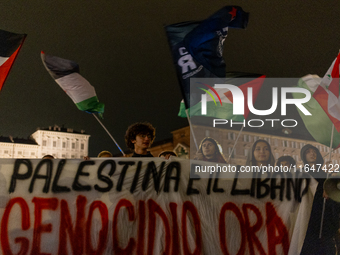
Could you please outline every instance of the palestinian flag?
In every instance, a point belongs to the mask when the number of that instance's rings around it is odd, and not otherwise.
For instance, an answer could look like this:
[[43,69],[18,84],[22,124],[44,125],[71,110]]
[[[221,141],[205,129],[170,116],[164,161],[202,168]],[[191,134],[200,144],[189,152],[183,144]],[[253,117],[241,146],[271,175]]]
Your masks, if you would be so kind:
[[340,131],[340,104],[339,81],[339,70],[340,66],[339,63],[340,57],[340,53],[332,64],[323,78],[320,85],[316,90],[313,96],[317,101],[333,123],[335,127],[338,132]]
[[[316,141],[329,147],[330,146],[332,129],[333,124],[331,120],[315,98],[312,96],[308,102],[302,105],[313,115],[306,115],[301,112],[299,108],[297,109],[307,129]],[[320,85],[322,80],[319,76],[315,75],[308,75],[301,78],[298,83],[297,87],[306,89],[310,91],[311,95],[315,93]],[[332,148],[338,148],[340,145],[340,133],[334,129]],[[305,95],[301,93],[291,93],[295,99],[304,98]]]
[[[234,78],[228,78],[222,83],[227,84],[233,84],[241,90],[244,96],[244,115],[235,115],[233,112],[233,95],[227,88],[215,88],[213,84],[208,84],[202,81],[206,79],[192,79],[191,89],[193,94],[194,91],[201,92],[199,97],[206,101],[206,114],[202,116],[202,101],[195,104],[188,109],[190,117],[195,116],[201,116],[212,117],[222,119],[227,119],[237,121],[242,121],[247,118],[250,111],[247,104],[248,98],[248,88],[252,88],[252,101],[254,106],[255,101],[264,81],[265,77],[264,75],[249,74],[243,73],[230,73],[226,76],[234,76]],[[179,115],[181,117],[186,117],[185,106],[184,102],[182,100]],[[248,78],[251,77],[255,77],[260,76],[257,78]]]
[[99,113],[100,116],[102,116],[104,109],[104,104],[99,102],[94,87],[84,78],[79,74],[79,66],[77,63],[70,60],[64,59],[54,56],[47,55],[41,52],[42,61],[45,67],[50,74],[59,85],[75,103],[79,110],[84,111],[90,113]]
[[9,73],[12,66],[16,58],[27,35],[25,34],[17,34],[9,32],[2,30],[0,30],[0,90],[1,90]]

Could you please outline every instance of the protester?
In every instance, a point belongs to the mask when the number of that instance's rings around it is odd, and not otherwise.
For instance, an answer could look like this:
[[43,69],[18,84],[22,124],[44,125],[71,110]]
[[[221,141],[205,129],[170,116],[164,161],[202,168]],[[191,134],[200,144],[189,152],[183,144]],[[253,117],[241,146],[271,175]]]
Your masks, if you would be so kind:
[[133,152],[132,158],[133,157],[153,157],[153,156],[148,150],[148,149],[152,144],[155,138],[155,129],[151,124],[147,122],[142,122],[144,123],[138,122],[140,123],[135,123],[128,127],[128,128],[125,135],[125,140],[126,144]]
[[49,154],[45,155],[41,158],[44,159],[55,159],[54,156],[53,156]]
[[98,154],[97,158],[98,157],[113,157],[112,153],[108,151],[104,151],[106,150],[102,151]]
[[[105,151],[101,151],[98,155],[97,157],[113,157],[112,153],[108,151],[104,150]],[[86,160],[90,160],[90,157],[88,156],[84,156],[83,159]]]
[[327,177],[327,173],[322,171],[322,168],[324,161],[321,154],[317,148],[307,143],[301,150],[301,158],[304,164],[305,171],[315,176],[316,171],[311,171],[312,168],[317,169],[320,167],[319,175],[314,178],[318,181],[318,185],[314,197],[311,214],[304,242],[301,253],[301,255],[325,254],[330,255],[336,255],[336,246],[335,238],[337,231],[339,228],[339,204],[330,199],[326,200],[324,214],[321,239],[319,236],[324,201],[323,194],[323,186],[324,182]]
[[285,167],[292,168],[295,166],[296,166],[296,162],[293,157],[289,156],[281,156],[281,157],[277,159],[276,166],[281,166]]
[[160,157],[164,158],[168,160],[170,157],[171,156],[177,157],[177,154],[175,152],[171,151],[164,151],[162,152],[157,156]]
[[211,162],[222,163],[226,163],[226,161],[222,153],[222,148],[216,140],[210,137],[205,137],[201,142],[199,148],[199,149],[194,159],[199,160]]
[[270,165],[274,166],[275,164],[275,160],[272,153],[271,148],[271,147],[267,141],[259,139],[253,144],[251,153],[248,153],[248,157],[246,163],[246,165],[253,166],[266,166]]

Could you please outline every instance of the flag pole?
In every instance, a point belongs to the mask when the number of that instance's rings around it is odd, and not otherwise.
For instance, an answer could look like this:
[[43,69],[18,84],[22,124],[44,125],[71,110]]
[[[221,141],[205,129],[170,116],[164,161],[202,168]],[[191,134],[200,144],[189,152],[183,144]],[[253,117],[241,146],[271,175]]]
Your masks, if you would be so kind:
[[[323,199],[323,204],[321,220],[320,226],[319,239],[322,237],[323,224],[325,208],[326,200],[326,198]],[[331,161],[332,149],[333,142],[334,130],[334,123],[332,126],[331,138],[330,147],[329,159],[329,163]],[[328,171],[327,170],[327,179],[329,175]]]
[[122,150],[118,144],[115,140],[110,133],[102,123],[94,113],[92,113],[92,114],[101,125],[113,141],[123,155],[123,156],[127,156],[126,155]]
[[241,134],[243,130],[244,126],[242,124],[242,127],[239,132],[233,147],[231,153],[229,155],[227,163],[229,163],[230,160],[236,145]]
[[198,147],[197,141],[195,136],[191,122],[189,117],[188,110],[189,109],[185,109],[186,114],[188,121],[191,133],[192,133],[194,141],[196,148],[197,152],[199,148]]
[[331,153],[335,151],[335,149],[331,149],[330,152],[326,153],[328,154],[324,154],[326,155],[322,157],[325,158]]

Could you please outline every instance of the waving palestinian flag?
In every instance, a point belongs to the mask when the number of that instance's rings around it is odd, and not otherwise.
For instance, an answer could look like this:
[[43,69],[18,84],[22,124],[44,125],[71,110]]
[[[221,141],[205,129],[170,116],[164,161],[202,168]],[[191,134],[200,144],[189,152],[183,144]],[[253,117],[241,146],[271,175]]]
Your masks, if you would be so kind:
[[340,57],[340,53],[332,64],[323,78],[320,85],[315,92],[313,96],[318,102],[333,123],[337,131],[340,132],[340,96],[339,79]]
[[[302,105],[313,115],[305,115],[298,107],[297,109],[308,131],[313,137],[316,141],[327,146],[330,146],[332,129],[333,124],[331,120],[320,104],[316,99],[314,95],[322,82],[322,80],[319,76],[315,75],[307,75],[298,80],[297,87],[307,89],[314,96],[307,102]],[[340,148],[340,133],[334,129],[332,148]],[[294,99],[298,99],[306,97],[303,93],[292,93]]]
[[26,34],[17,34],[5,31],[4,30],[0,30],[0,90],[1,90],[6,79],[14,62],[19,51],[23,43],[26,36]]
[[75,62],[70,60],[64,59],[54,56],[47,55],[41,52],[42,61],[47,70],[54,79],[73,101],[75,103],[79,110],[88,112],[89,113],[99,113],[100,116],[102,116],[104,109],[104,104],[99,102],[94,87],[84,78],[79,74],[79,65]]

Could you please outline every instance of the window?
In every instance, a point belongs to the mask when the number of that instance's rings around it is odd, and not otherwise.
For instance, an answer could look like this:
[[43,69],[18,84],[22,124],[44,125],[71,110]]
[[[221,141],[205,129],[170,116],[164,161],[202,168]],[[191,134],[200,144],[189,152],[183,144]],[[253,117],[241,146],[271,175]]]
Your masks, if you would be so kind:
[[244,149],[244,156],[246,156],[247,158],[248,154],[248,149]]
[[56,141],[53,141],[53,147],[56,147]]
[[47,141],[45,140],[43,140],[42,145],[42,146],[46,146],[47,145]]
[[287,140],[283,140],[282,143],[283,143],[283,147],[289,147],[288,141]]
[[8,150],[4,150],[4,154],[8,154],[10,152]]
[[210,136],[210,131],[208,130],[205,131],[205,136],[208,137]]
[[251,142],[250,135],[244,135],[244,142]]
[[85,144],[81,143],[81,150],[84,150],[84,145]]
[[228,140],[235,140],[236,138],[236,137],[235,133],[228,133]]
[[264,137],[265,142],[266,140],[270,145],[270,138],[266,137]]
[[75,159],[75,155],[71,155],[72,160],[74,157]]
[[35,156],[35,152],[31,152],[31,156]]
[[22,155],[22,151],[18,151],[18,155]]
[[62,148],[66,148],[66,142],[62,142]]
[[72,149],[75,149],[75,143],[72,143]]
[[66,157],[65,154],[62,154],[62,158],[65,158]]

